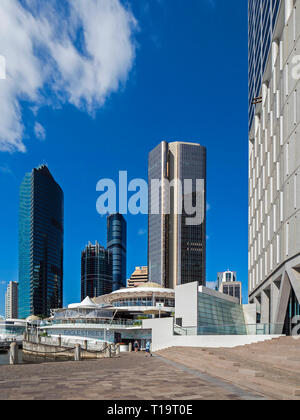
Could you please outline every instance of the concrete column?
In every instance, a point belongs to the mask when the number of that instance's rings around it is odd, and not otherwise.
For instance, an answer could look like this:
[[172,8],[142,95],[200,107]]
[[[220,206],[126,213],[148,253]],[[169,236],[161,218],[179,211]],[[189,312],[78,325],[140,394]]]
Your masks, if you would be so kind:
[[119,356],[120,354],[120,344],[117,344],[116,347],[116,356]]
[[129,352],[132,352],[132,344],[130,341],[129,346]]
[[10,344],[10,365],[13,365],[18,364],[18,346],[16,342],[14,342]]
[[274,41],[272,43],[272,69],[274,69],[278,54],[279,50],[279,47],[278,42]]
[[76,344],[75,346],[75,350],[74,359],[76,361],[80,361],[81,359],[81,348],[80,344]]
[[285,0],[285,24],[287,24],[293,9],[293,0]]
[[58,346],[61,347],[62,341],[62,339],[60,335],[58,338]]
[[267,98],[268,86],[266,83],[263,83],[262,88],[262,99],[264,105],[265,103]]
[[111,351],[112,353],[111,345],[109,344],[107,344],[106,356],[107,358],[111,358]]
[[280,282],[273,282],[271,285],[271,318],[270,322],[273,324],[275,324],[277,323],[276,314],[277,309],[279,300],[280,292]]
[[261,300],[261,324],[269,324],[270,322],[270,291],[269,289],[267,290],[262,291]]

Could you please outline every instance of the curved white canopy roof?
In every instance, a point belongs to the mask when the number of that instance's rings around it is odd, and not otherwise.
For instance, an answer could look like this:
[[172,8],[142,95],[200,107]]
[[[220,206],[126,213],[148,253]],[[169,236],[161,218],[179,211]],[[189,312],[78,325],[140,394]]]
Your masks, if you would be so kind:
[[98,308],[98,305],[93,302],[89,297],[87,297],[80,303],[72,304],[68,305],[68,308],[71,309],[81,308],[82,309],[91,309]]

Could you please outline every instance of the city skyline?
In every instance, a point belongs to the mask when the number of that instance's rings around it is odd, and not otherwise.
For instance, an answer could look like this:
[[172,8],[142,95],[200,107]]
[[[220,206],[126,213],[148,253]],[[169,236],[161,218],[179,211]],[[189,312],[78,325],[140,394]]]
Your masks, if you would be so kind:
[[[247,147],[242,140],[247,134],[247,7],[239,1],[234,1],[233,16],[222,2],[215,2],[214,8],[207,2],[192,1],[189,8],[177,0],[171,5],[166,2],[148,3],[147,10],[137,1],[131,1],[132,12],[139,23],[140,31],[135,36],[140,46],[136,51],[134,69],[128,76],[127,82],[120,92],[113,94],[103,108],[91,118],[71,105],[66,104],[59,109],[43,106],[36,116],[31,113],[32,104],[24,104],[24,118],[25,130],[23,138],[28,153],[0,153],[0,186],[6,205],[1,209],[2,221],[0,227],[2,235],[0,270],[0,293],[1,297],[9,280],[17,280],[17,268],[16,249],[17,191],[24,173],[45,161],[65,193],[65,305],[78,300],[80,293],[80,253],[88,241],[106,243],[106,220],[96,213],[96,182],[102,178],[117,179],[118,170],[128,170],[130,177],[147,179],[147,155],[161,141],[197,141],[208,148],[207,281],[215,281],[217,271],[233,266],[244,284],[244,297],[247,293],[247,172],[245,165],[247,158]],[[147,216],[130,216],[128,218],[128,257],[127,278],[137,265],[147,265]],[[234,131],[224,142],[224,127],[229,123],[234,126]],[[182,23],[186,42],[177,32],[178,25]],[[233,70],[225,65],[235,60],[239,70]],[[228,102],[239,104],[233,116]],[[209,69],[204,66],[204,55],[211,64]],[[4,299],[2,298],[0,313],[4,313]],[[235,94],[233,100],[230,85],[234,86]],[[230,238],[230,247],[222,238]],[[167,31],[165,27],[166,19],[170,24]],[[39,133],[37,140],[33,137],[35,132]],[[228,20],[232,26],[228,32]],[[216,104],[221,111],[216,113]],[[168,60],[164,59],[168,50]],[[235,164],[228,165],[229,160]],[[42,127],[36,126],[37,121]]]

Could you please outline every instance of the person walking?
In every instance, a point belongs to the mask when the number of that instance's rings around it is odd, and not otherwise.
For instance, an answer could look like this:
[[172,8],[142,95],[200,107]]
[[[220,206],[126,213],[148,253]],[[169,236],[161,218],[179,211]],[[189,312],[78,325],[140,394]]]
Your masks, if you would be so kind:
[[134,345],[134,350],[136,354],[139,350],[139,344],[137,340],[135,340]]
[[151,344],[149,340],[148,340],[146,344],[146,357],[152,357],[151,348]]

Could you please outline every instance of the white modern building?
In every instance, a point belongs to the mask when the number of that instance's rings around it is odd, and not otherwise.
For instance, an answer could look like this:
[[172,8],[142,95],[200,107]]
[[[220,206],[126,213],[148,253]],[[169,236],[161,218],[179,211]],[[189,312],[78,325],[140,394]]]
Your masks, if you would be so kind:
[[5,296],[5,315],[6,319],[17,319],[18,317],[18,283],[16,282],[11,282],[13,281],[9,282]]
[[265,324],[256,325],[256,305],[240,305],[239,300],[199,285],[197,281],[183,285],[177,286],[175,290],[162,288],[155,284],[148,283],[147,287],[141,286],[134,288],[121,289],[110,294],[92,300],[88,297],[81,303],[68,305],[68,308],[53,310],[51,319],[40,323],[39,328],[51,336],[60,336],[68,340],[88,340],[96,343],[107,342],[128,345],[137,340],[141,348],[145,348],[146,342],[151,340],[153,351],[168,347],[178,346],[213,347],[233,347],[266,340],[278,336],[276,327]]
[[257,322],[283,325],[282,331],[286,334],[291,334],[295,317],[300,315],[300,136],[300,0],[249,0],[249,301],[257,306]]

